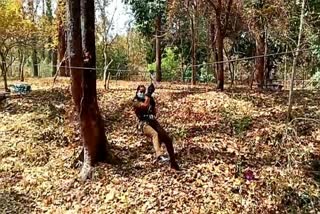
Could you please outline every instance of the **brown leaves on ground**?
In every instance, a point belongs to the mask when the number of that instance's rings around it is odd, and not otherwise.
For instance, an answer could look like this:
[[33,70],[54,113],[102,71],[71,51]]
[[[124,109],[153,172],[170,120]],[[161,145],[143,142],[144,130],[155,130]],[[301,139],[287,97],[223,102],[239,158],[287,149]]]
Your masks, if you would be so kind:
[[104,164],[95,167],[93,178],[85,183],[78,182],[77,178],[79,171],[71,168],[72,161],[80,150],[80,143],[68,89],[69,80],[61,78],[53,90],[51,79],[29,80],[33,88],[33,92],[26,96],[10,98],[1,103],[0,124],[0,210],[5,213],[40,213],[48,211],[50,213],[224,213],[254,213],[299,212],[316,213],[320,207],[320,177],[319,142],[320,98],[318,93],[308,92],[296,92],[295,117],[303,119],[293,121],[287,127],[285,122],[287,99],[287,92],[267,93],[259,93],[243,89],[229,90],[223,93],[210,90],[204,86],[192,87],[162,83],[155,93],[157,104],[159,121],[175,138],[175,147],[177,158],[182,170],[178,172],[172,171],[167,164],[155,163],[152,144],[136,131],[136,120],[131,107],[131,103],[137,83],[121,82],[112,82],[110,91],[99,90],[99,100],[102,113],[104,117],[108,140],[114,153],[122,160],[122,164],[115,166]]

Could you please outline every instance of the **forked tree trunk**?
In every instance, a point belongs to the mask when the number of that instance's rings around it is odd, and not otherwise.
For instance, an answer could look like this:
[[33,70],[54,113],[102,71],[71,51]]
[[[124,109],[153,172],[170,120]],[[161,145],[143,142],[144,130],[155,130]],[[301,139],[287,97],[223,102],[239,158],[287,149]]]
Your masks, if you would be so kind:
[[162,77],[161,64],[161,31],[161,17],[160,15],[156,17],[156,24],[155,22],[156,28],[156,79],[157,81],[161,81]]
[[84,163],[81,174],[83,179],[87,178],[90,172],[89,168],[100,161],[105,161],[110,162],[112,158],[108,150],[103,121],[101,117],[98,105],[96,83],[96,59],[95,36],[95,14],[94,1],[90,0],[81,0],[81,4],[82,32],[82,45],[85,58],[84,68],[95,68],[83,70],[82,87],[83,90],[80,114],[81,132],[84,144]]

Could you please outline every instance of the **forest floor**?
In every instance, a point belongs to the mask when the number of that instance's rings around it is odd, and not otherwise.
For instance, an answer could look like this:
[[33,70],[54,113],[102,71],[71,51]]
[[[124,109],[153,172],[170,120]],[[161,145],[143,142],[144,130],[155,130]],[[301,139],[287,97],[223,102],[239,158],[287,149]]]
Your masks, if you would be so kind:
[[224,92],[218,92],[206,86],[191,87],[184,85],[162,83],[155,93],[157,104],[159,121],[174,138],[177,158],[182,170],[178,172],[172,171],[167,164],[155,163],[152,144],[144,137],[139,135],[135,129],[136,121],[130,105],[138,82],[112,82],[110,91],[104,91],[99,82],[99,100],[105,122],[107,136],[113,151],[123,162],[119,165],[102,164],[94,168],[92,179],[83,183],[77,180],[79,169],[74,169],[70,166],[80,150],[79,134],[76,129],[70,96],[68,89],[69,81],[60,78],[52,89],[52,79],[28,79],[33,91],[28,95],[9,98],[0,104],[0,213],[186,213],[320,213],[320,92],[300,91],[296,93],[294,115],[297,119],[286,126],[285,120],[286,116],[288,92],[258,92],[245,89],[229,89]]

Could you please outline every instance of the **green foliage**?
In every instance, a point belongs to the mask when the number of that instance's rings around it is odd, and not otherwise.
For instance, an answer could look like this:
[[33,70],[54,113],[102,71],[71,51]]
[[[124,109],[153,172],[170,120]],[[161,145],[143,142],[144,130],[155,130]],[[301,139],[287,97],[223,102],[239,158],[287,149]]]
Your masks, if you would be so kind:
[[211,72],[210,74],[209,65],[205,62],[203,62],[203,64],[201,68],[200,67],[200,72],[199,81],[202,82],[211,82],[215,79],[213,74]]
[[153,34],[154,30],[154,21],[157,16],[161,16],[163,19],[165,18],[166,2],[165,0],[124,0],[125,3],[131,5],[132,10],[134,13],[135,20],[138,28],[143,34],[147,36],[151,36]]
[[318,89],[320,89],[320,68],[317,68],[317,72],[312,76],[311,81],[313,82],[313,86]]
[[[175,53],[176,48],[172,48],[168,47],[170,48],[165,48],[165,51],[164,51],[162,60],[161,65],[163,77],[164,80],[172,80],[177,77],[178,72],[179,68],[179,62],[178,57]],[[151,64],[148,64],[148,68],[149,72],[151,70],[155,71],[156,70],[156,66],[155,62]]]

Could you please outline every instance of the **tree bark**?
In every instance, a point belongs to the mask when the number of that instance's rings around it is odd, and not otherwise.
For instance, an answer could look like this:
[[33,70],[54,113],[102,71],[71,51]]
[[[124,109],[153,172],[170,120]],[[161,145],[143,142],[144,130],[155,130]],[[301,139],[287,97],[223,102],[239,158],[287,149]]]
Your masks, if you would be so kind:
[[191,19],[191,29],[192,45],[192,69],[191,84],[194,85],[196,84],[196,75],[197,71],[196,64],[196,44],[196,34],[195,32],[196,18],[194,14]]
[[[287,55],[285,55],[284,58],[284,84],[283,85],[285,90],[287,87]],[[285,52],[287,53],[288,51],[287,45],[286,48]]]
[[76,110],[79,114],[80,110],[80,105],[82,94],[82,76],[83,70],[74,67],[83,67],[82,44],[81,34],[80,21],[80,0],[68,0],[69,24],[68,40],[69,52],[70,50],[69,57],[70,58],[69,62],[71,73],[71,89],[72,95]]
[[37,50],[35,49],[33,49],[32,57],[33,69],[33,75],[34,77],[38,77],[39,76],[38,63],[37,54]]
[[[59,43],[58,44],[58,51],[59,63],[64,59],[67,47],[66,40],[65,31],[64,26],[62,20],[59,20],[58,29],[58,39]],[[61,63],[60,72],[60,76],[68,76],[67,73],[67,60],[63,60],[65,61]]]
[[1,67],[4,83],[4,85],[5,91],[9,91],[7,81],[7,65],[5,61],[4,62],[4,57],[2,57],[2,60]]
[[224,37],[222,32],[221,19],[221,11],[217,10],[216,13],[216,21],[215,25],[216,33],[216,40],[217,58],[218,63],[217,66],[217,89],[222,90],[224,89],[224,73],[223,54],[223,49],[224,45],[223,43]]
[[23,83],[24,79],[24,71],[25,57],[24,53],[21,51],[19,51],[19,77],[20,81],[22,81]]
[[259,57],[255,59],[255,67],[256,79],[258,86],[258,87],[262,89],[264,85],[264,73],[265,61],[265,57],[263,56],[265,51],[265,39],[263,35],[258,35],[256,38],[256,56]]
[[[108,63],[110,64],[106,64],[106,63],[105,61],[104,74],[103,78],[104,80],[104,88],[105,90],[109,89],[109,84],[110,72],[108,72],[109,65],[110,66],[113,61],[113,59],[110,59],[112,60]],[[107,74],[107,72],[108,73],[108,77]]]
[[57,49],[54,49],[52,52],[52,77],[54,77],[57,71],[57,67],[58,61],[57,56],[58,58],[57,53]]
[[215,81],[214,79],[214,82],[218,81],[217,80],[217,63],[216,65],[217,59],[216,42],[216,35],[215,26],[213,22],[212,22],[210,27],[211,41],[212,47],[211,45],[212,50],[212,54],[211,59],[212,57],[212,69]]
[[162,77],[161,64],[161,37],[160,39],[161,33],[161,17],[160,15],[156,17],[156,79],[157,81],[161,81]]
[[84,164],[81,173],[83,179],[87,178],[90,172],[87,168],[92,166],[100,161],[111,161],[111,156],[108,150],[103,121],[100,114],[97,98],[96,79],[96,59],[95,36],[95,14],[94,1],[90,0],[81,0],[81,4],[82,32],[82,45],[85,57],[84,61],[84,65],[87,69],[83,71],[82,86],[82,99],[80,109],[80,116],[81,130],[84,146]]

